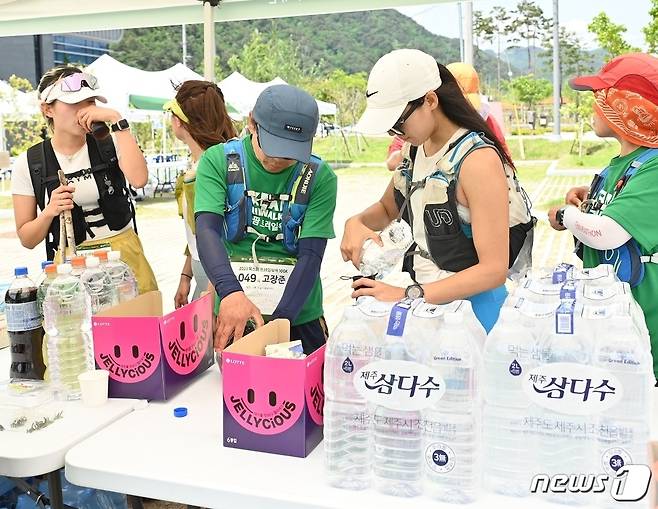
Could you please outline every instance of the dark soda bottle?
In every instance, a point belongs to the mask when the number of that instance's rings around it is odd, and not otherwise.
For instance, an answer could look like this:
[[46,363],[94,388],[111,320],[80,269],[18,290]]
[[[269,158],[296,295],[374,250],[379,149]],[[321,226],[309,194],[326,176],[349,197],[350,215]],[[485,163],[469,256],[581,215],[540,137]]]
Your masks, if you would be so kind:
[[5,295],[5,309],[7,324],[7,330],[10,342],[11,361],[9,374],[11,378],[43,379],[45,370],[42,347],[44,332],[40,315],[37,304],[37,289],[34,283],[27,276],[28,272],[26,267],[17,267],[15,271],[15,278]]

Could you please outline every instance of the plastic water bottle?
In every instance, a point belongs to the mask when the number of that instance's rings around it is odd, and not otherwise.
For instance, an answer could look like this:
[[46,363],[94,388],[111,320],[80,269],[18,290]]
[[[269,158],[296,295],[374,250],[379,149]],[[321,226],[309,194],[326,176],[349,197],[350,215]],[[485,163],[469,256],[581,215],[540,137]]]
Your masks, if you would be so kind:
[[403,220],[396,220],[383,229],[380,235],[383,246],[380,246],[369,238],[364,242],[362,253],[362,260],[359,267],[361,274],[368,276],[375,275],[379,278],[383,278],[393,270],[398,262],[400,261],[413,242],[413,236],[411,228],[407,222]]
[[91,332],[91,301],[83,283],[72,274],[71,264],[62,264],[57,267],[58,276],[49,287],[44,304],[44,324],[47,336],[47,347],[48,367],[51,383],[63,390],[68,399],[79,399],[80,393],[78,375],[94,367],[93,347]]
[[[595,442],[587,435],[591,424],[595,418],[588,415],[565,414],[544,409],[540,415],[547,430],[541,438],[539,460],[543,473],[553,476],[559,474],[572,474],[592,472],[596,469],[595,460],[596,453]],[[542,343],[541,348],[544,363],[569,363],[584,366],[592,366],[593,346],[592,323],[582,317],[583,306],[571,301],[563,301],[555,312],[555,327]],[[581,494],[550,494],[546,497],[564,503],[582,503],[584,499]],[[560,423],[568,423],[569,429]]]
[[28,275],[27,267],[19,267],[14,270],[15,278],[7,290],[5,296],[5,311],[7,323],[7,329],[10,342],[11,360],[9,376],[14,378],[43,379],[45,368],[42,352],[43,330],[37,303],[37,288]]
[[108,253],[108,261],[105,268],[109,275],[118,297],[118,302],[125,302],[135,298],[138,294],[137,282],[134,274],[129,266],[120,259],[121,251],[112,251]]
[[536,471],[533,453],[536,449],[536,436],[525,425],[525,420],[536,412],[536,407],[530,403],[522,388],[522,381],[529,371],[539,365],[540,359],[536,335],[533,330],[533,325],[528,323],[517,307],[503,307],[501,311],[500,318],[488,337],[484,354],[484,433],[486,465],[485,478],[488,489],[505,495],[522,496],[529,494],[529,487],[533,475]]
[[352,489],[364,489],[370,486],[371,480],[372,445],[371,432],[371,418],[367,401],[357,391],[353,382],[354,376],[359,369],[382,355],[381,349],[378,345],[381,341],[383,327],[390,305],[386,305],[382,311],[369,313],[363,312],[377,301],[369,298],[360,298],[356,305],[347,307],[339,324],[328,339],[325,354],[324,378],[325,383],[324,430],[324,442],[326,466],[330,484],[337,487]]
[[[422,449],[421,411],[394,410],[383,406],[376,406],[373,420],[374,448],[374,476],[376,489],[383,493],[395,496],[413,497],[422,493],[423,454]],[[411,334],[405,324],[405,320],[398,320],[393,314],[407,312],[407,320],[412,321],[411,314],[399,304],[392,310],[388,329],[384,341],[384,359],[395,361],[412,361],[406,339]],[[397,329],[390,324],[396,320],[400,325]]]
[[88,256],[86,260],[86,269],[81,276],[81,280],[85,286],[91,298],[92,313],[94,315],[103,310],[112,307],[118,303],[118,297],[112,286],[112,282],[107,272],[100,268],[100,259],[94,256]]
[[35,282],[35,286],[38,288],[43,280],[44,280],[46,276],[45,271],[46,267],[53,264],[53,261],[47,260],[41,262],[41,272],[34,282]]
[[619,468],[627,463],[650,464],[647,445],[650,438],[650,425],[652,414],[654,376],[651,353],[645,348],[644,339],[634,325],[633,320],[630,315],[617,315],[607,319],[608,325],[597,336],[594,364],[616,378],[622,386],[622,398],[617,404],[602,412],[599,418],[598,462],[609,474],[614,475]]
[[435,405],[422,411],[423,423],[423,446],[421,457],[425,457],[424,476],[426,494],[435,499],[452,503],[468,503],[477,499],[481,490],[482,461],[481,406],[480,378],[482,373],[482,356],[476,339],[465,323],[464,311],[458,310],[444,315],[444,323],[433,340],[427,343],[425,364],[438,369],[445,382],[446,392]]
[[86,268],[86,258],[83,256],[74,256],[70,262],[72,266],[72,270],[71,274],[75,277],[80,278],[82,274]]
[[57,276],[57,265],[51,263],[45,267],[43,277],[39,278],[37,285],[37,302],[39,313],[43,320],[43,304],[48,288],[52,282]]

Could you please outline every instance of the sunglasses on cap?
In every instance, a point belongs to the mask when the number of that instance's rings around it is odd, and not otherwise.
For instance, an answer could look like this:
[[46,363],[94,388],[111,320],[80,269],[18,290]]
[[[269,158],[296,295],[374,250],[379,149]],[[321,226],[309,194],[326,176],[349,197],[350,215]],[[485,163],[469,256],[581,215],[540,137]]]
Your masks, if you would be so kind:
[[424,100],[424,96],[408,103],[398,120],[395,123],[387,132],[391,136],[404,136],[405,134],[402,129],[403,125],[413,113],[413,112],[423,104]]
[[[91,90],[95,90],[99,89],[98,79],[89,73],[80,73],[75,73],[65,77],[53,84],[49,86],[42,92],[41,97],[44,102],[48,103],[52,92],[58,87],[60,91],[64,93],[73,92],[78,92],[84,87],[90,88]],[[53,98],[54,101],[57,98]]]

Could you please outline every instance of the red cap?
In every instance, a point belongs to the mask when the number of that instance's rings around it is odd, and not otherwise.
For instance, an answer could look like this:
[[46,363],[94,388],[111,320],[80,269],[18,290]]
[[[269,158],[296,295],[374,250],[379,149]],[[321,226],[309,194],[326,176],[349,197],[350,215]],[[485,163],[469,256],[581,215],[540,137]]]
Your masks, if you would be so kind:
[[644,53],[632,53],[615,57],[603,66],[598,74],[573,78],[568,82],[571,88],[582,91],[595,91],[612,87],[637,93],[654,104],[658,104],[658,58]]

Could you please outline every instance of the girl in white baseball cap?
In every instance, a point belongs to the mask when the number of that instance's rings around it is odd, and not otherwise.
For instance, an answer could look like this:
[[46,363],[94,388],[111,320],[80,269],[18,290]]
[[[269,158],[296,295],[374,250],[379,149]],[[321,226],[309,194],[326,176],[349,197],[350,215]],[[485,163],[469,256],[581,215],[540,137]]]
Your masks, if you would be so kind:
[[[17,157],[12,170],[12,193],[17,234],[23,246],[32,249],[45,240],[47,259],[60,259],[65,253],[58,253],[60,229],[59,218],[63,211],[71,211],[75,241],[78,251],[102,249],[120,250],[122,260],[130,265],[137,278],[140,293],[157,289],[155,278],[136,233],[135,209],[127,184],[139,189],[146,184],[148,175],[146,162],[126,120],[114,109],[98,106],[96,101],[107,102],[100,91],[96,77],[73,66],[63,65],[54,68],[44,74],[38,87],[42,113],[48,124],[50,136]],[[58,173],[61,168],[68,180],[68,185],[60,185]]]
[[430,55],[416,49],[400,49],[384,55],[371,70],[366,91],[367,108],[357,125],[357,130],[370,134],[386,133],[399,136],[405,141],[402,151],[403,159],[381,199],[346,222],[341,248],[343,258],[358,267],[364,242],[369,238],[382,245],[378,232],[394,221],[407,221],[411,227],[415,243],[406,254],[403,267],[416,283],[405,289],[392,286],[377,280],[365,279],[355,280],[353,297],[370,295],[384,301],[397,301],[406,296],[423,297],[430,303],[444,303],[459,299],[470,299],[476,314],[487,331],[493,327],[507,293],[504,284],[509,270],[522,252],[529,253],[534,223],[522,189],[516,179],[513,163],[503,146],[465,96],[453,75]]

